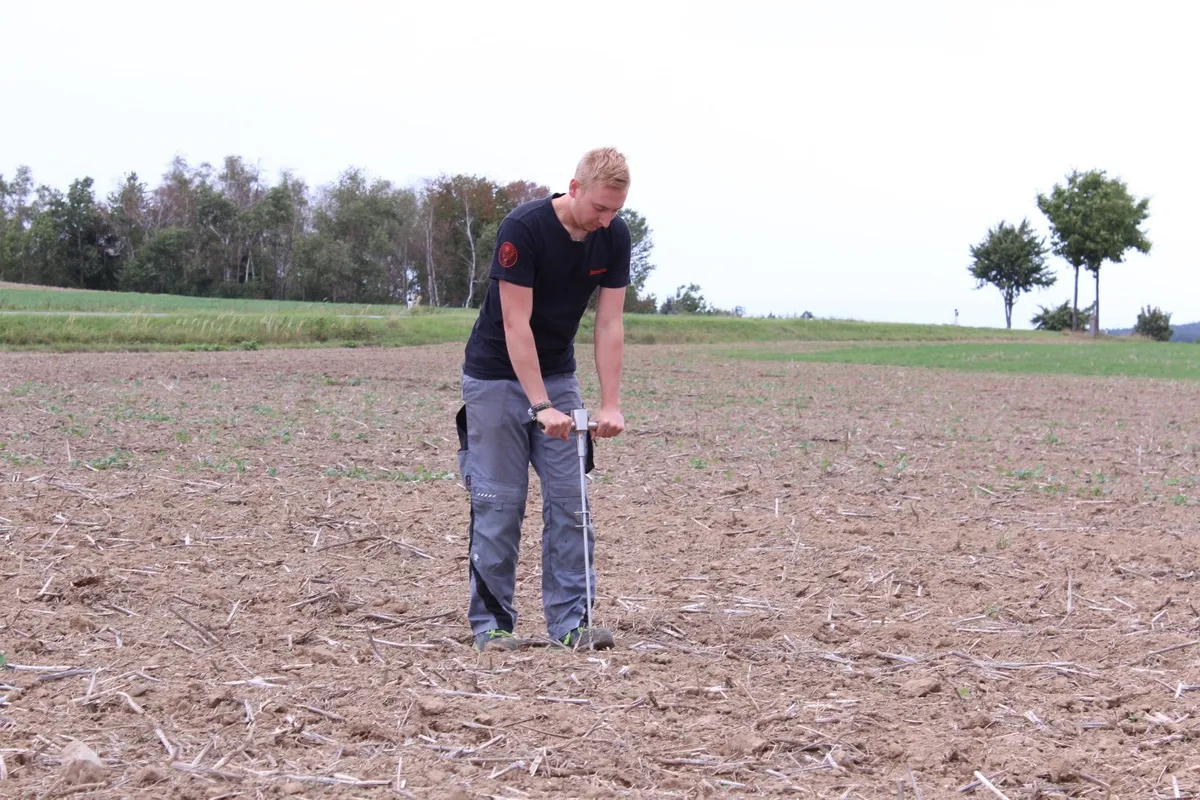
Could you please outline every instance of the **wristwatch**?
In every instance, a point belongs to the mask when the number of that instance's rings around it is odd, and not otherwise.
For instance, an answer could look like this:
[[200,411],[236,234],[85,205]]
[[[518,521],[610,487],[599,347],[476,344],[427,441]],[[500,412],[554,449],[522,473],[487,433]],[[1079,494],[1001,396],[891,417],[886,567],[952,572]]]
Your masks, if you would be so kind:
[[547,401],[531,406],[528,410],[529,417],[531,421],[536,420],[537,414],[541,411],[553,407],[553,403]]

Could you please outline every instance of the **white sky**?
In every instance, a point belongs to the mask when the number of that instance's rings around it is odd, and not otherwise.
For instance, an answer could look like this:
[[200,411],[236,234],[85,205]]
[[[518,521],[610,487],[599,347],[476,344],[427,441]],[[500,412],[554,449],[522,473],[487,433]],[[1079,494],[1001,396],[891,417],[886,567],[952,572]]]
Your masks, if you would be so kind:
[[[1129,327],[1144,304],[1159,305],[1178,323],[1200,320],[1200,215],[1196,88],[1200,72],[1200,6],[1189,2],[920,1],[832,2],[461,2],[137,2],[133,0],[39,3],[0,0],[0,174],[27,163],[36,181],[65,189],[73,178],[91,175],[104,196],[132,169],[153,185],[177,153],[193,164],[239,154],[273,176],[286,167],[316,187],[353,165],[403,185],[444,172],[533,180],[562,191],[582,151],[606,143],[625,151],[634,175],[628,204],[646,215],[654,231],[656,269],[648,286],[660,299],[694,281],[718,307],[882,320],[950,323],[957,307],[961,324],[1003,326],[1003,304],[995,288],[973,289],[968,248],[1003,218],[1049,232],[1035,199],[1074,169],[1102,168],[1151,201],[1147,228],[1154,250],[1101,270],[1102,326]],[[1039,304],[1056,305],[1071,295],[1071,271],[1053,256],[1059,284],[1018,300],[1013,325],[1024,328]],[[1094,285],[1081,276],[1081,306],[1090,302]]]

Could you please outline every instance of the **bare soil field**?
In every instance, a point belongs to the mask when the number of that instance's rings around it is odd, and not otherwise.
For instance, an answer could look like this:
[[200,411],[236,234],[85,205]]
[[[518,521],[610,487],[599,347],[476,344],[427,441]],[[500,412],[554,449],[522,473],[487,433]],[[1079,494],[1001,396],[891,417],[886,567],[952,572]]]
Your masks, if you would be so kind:
[[[968,374],[892,368],[742,360],[709,348],[629,347],[625,382],[626,435],[599,443],[590,496],[597,530],[598,621],[616,632],[617,648],[592,654],[545,646],[540,603],[540,498],[532,478],[518,593],[520,651],[475,653],[465,621],[468,500],[456,473],[459,346],[420,348],[145,354],[0,354],[0,654],[0,796],[120,798],[777,796],[868,798],[1200,797],[1200,598],[1197,556],[1200,385],[1147,380]],[[586,397],[597,398],[589,353],[580,353]]]

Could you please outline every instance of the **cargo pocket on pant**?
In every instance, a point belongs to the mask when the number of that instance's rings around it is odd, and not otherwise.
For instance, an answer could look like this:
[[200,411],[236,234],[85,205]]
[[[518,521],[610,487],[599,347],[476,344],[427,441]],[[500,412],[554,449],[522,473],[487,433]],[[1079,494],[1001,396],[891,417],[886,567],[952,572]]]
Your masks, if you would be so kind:
[[527,487],[494,483],[484,480],[477,481],[471,491],[471,533],[469,546],[472,566],[486,576],[510,579],[515,573],[517,565],[521,522],[524,517]]
[[457,457],[460,473],[464,487],[469,491],[471,482],[469,466],[468,435],[466,409],[465,403],[456,414],[456,424],[459,446]]
[[[582,574],[583,560],[582,549],[583,533],[581,525],[582,500],[578,484],[571,481],[556,481],[544,486],[543,522],[551,531],[550,547],[556,568],[577,569]],[[594,524],[588,532],[594,537]]]

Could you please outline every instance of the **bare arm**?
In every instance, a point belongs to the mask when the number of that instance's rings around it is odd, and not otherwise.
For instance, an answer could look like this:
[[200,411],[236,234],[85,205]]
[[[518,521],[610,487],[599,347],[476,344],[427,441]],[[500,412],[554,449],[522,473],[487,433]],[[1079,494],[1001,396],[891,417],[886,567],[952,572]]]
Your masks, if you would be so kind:
[[[502,280],[498,284],[507,350],[517,378],[526,394],[531,406],[548,401],[549,397],[543,381],[535,343],[530,324],[533,302],[533,289]],[[570,418],[560,411],[552,408],[538,412],[537,419],[543,424],[548,435],[567,438],[571,425]]]
[[623,308],[626,292],[624,288],[601,288],[598,303],[594,339],[595,361],[601,389],[601,412],[597,417],[597,437],[616,436],[625,429],[620,407],[621,377],[623,361]]
[[517,377],[532,406],[547,401],[548,397],[541,374],[535,343],[530,325],[533,301],[533,289],[502,280],[498,283],[507,350]]

